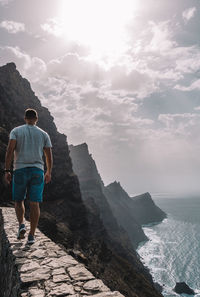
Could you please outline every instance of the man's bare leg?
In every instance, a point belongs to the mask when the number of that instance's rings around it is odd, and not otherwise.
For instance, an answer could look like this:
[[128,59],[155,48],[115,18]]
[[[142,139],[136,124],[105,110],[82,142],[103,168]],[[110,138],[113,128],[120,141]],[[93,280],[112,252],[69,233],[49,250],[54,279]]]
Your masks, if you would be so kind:
[[38,223],[40,215],[40,211],[39,202],[31,202],[30,200],[30,234],[34,236],[36,228],[37,228]]
[[24,216],[25,212],[24,201],[15,201],[15,210],[16,214],[19,224],[19,226],[24,223]]

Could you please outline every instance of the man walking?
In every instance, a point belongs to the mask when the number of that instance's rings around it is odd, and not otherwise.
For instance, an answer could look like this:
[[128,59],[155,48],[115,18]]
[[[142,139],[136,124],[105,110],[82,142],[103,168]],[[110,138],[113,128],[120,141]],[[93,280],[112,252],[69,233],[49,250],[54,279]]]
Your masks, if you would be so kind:
[[[37,111],[33,109],[26,109],[24,118],[26,123],[27,124],[14,128],[10,133],[9,141],[6,154],[5,165],[5,180],[9,185],[11,181],[11,165],[14,156],[14,170],[12,184],[12,198],[15,202],[15,208],[16,214],[19,224],[19,228],[17,236],[18,239],[23,239],[26,229],[24,222],[24,216],[25,210],[24,203],[24,199],[28,196],[30,200],[30,231],[28,237],[28,243],[32,245],[35,241],[35,231],[39,221],[40,211],[39,203],[42,202],[44,185],[44,182],[49,183],[51,179],[51,173],[53,160],[51,147],[52,147],[51,141],[49,135],[43,130],[36,126],[38,119]],[[44,176],[44,170],[43,151],[45,156],[47,170]]]

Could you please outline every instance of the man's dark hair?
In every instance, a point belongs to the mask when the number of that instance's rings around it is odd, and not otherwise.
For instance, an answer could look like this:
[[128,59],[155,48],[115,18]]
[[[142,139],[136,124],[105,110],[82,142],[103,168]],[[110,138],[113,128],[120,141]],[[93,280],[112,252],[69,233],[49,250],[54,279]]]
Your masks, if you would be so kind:
[[28,119],[34,119],[38,118],[38,115],[36,110],[28,108],[28,109],[25,110],[25,118]]

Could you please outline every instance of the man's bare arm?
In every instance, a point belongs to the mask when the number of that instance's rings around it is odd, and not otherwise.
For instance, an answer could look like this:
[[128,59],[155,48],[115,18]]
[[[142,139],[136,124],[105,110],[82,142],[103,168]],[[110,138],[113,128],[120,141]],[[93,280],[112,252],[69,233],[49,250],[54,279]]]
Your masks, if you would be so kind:
[[13,158],[14,152],[16,145],[16,140],[13,139],[9,140],[9,142],[7,148],[5,162],[5,169],[8,170],[12,167],[11,166]]
[[44,151],[46,162],[47,170],[45,174],[45,182],[48,183],[50,182],[51,178],[51,173],[53,165],[53,160],[52,151],[51,147],[44,147]]
[[[16,147],[16,140],[12,139],[10,139],[8,144],[6,153],[5,162],[5,168],[6,170],[10,170],[13,159],[15,147]],[[5,179],[8,184],[10,183],[11,179],[11,174],[10,172],[6,172],[5,175]]]

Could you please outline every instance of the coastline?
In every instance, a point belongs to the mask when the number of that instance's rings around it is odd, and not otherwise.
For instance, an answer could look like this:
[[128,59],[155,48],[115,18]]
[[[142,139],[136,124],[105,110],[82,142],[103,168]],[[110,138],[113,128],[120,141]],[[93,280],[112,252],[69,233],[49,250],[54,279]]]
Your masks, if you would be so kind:
[[[172,203],[172,199],[169,200],[165,199],[163,201],[171,211],[167,212],[167,218],[158,224],[147,224],[142,226],[142,228],[149,240],[145,242],[141,242],[138,246],[137,251],[143,264],[150,272],[154,282],[162,286],[163,290],[162,293],[164,297],[171,297],[180,296],[176,293],[173,290],[177,282],[184,282],[196,292],[195,297],[200,296],[199,268],[200,258],[198,254],[199,246],[199,240],[200,236],[198,231],[200,222],[199,220],[194,222],[190,220],[197,211],[197,204],[195,208],[188,208],[197,200],[188,199],[187,202],[188,206],[181,203],[180,197],[177,200]],[[194,210],[186,218],[182,212],[182,207],[186,207],[187,212]],[[179,209],[181,217],[177,217],[176,214]],[[183,294],[181,296],[189,296]],[[175,208],[175,202],[177,203]]]

